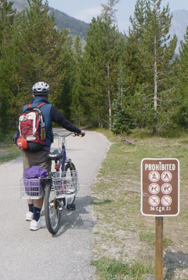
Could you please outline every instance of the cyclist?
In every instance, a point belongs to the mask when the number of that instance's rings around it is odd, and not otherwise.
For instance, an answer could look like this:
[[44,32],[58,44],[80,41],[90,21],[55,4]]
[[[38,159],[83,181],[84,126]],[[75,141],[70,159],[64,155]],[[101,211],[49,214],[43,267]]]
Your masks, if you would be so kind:
[[[51,160],[46,158],[46,154],[50,152],[50,147],[53,140],[52,131],[52,121],[58,124],[69,131],[74,132],[78,135],[84,136],[86,133],[75,126],[69,121],[53,106],[52,106],[48,100],[50,89],[49,85],[45,82],[39,82],[34,84],[32,88],[33,98],[31,102],[32,106],[35,107],[42,103],[47,103],[40,108],[42,112],[45,123],[46,134],[46,138],[45,145],[42,150],[35,152],[28,151],[23,149],[23,167],[24,171],[29,168],[33,166],[39,166],[45,169],[49,172],[51,171]],[[28,206],[29,210],[26,214],[26,220],[30,222],[30,230],[34,230],[34,231],[46,226],[46,222],[40,218],[40,214],[43,203],[44,196],[42,198],[35,200],[28,199]],[[23,110],[25,110],[25,106]]]

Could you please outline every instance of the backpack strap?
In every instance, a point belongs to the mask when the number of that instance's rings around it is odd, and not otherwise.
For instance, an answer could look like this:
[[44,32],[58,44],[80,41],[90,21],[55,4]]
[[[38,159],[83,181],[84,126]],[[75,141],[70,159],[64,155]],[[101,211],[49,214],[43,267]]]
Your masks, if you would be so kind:
[[[39,108],[48,103],[42,103],[38,105],[37,108]],[[32,108],[33,107],[32,104],[28,104],[28,108]]]
[[41,106],[48,104],[46,103],[42,103],[38,105],[37,108],[43,107]]

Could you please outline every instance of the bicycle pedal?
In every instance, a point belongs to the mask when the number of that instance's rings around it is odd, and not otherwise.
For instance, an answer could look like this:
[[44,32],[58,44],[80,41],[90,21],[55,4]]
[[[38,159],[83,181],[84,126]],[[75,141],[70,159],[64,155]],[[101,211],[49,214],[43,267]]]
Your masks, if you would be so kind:
[[75,210],[76,208],[75,204],[73,203],[68,205],[67,206],[67,210]]

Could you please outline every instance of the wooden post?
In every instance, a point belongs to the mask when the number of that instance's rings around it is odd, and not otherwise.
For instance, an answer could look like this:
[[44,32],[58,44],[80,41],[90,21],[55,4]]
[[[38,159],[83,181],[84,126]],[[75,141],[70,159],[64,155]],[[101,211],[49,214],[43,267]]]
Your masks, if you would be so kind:
[[163,217],[155,217],[155,225],[156,229],[155,238],[155,280],[163,280]]

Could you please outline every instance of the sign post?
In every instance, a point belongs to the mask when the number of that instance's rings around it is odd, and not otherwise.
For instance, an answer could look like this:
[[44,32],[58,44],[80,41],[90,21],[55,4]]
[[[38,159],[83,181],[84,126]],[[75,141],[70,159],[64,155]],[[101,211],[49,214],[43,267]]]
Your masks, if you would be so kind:
[[162,280],[163,278],[163,217],[155,217],[155,232],[156,230],[155,239],[155,280]]
[[177,216],[179,213],[179,161],[176,159],[171,159],[161,158],[157,159],[147,158],[142,160],[141,165],[141,213],[145,216],[155,216],[155,280],[163,280],[163,216]]

